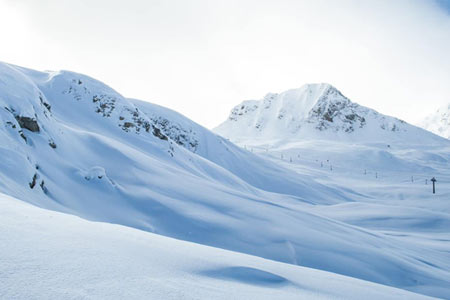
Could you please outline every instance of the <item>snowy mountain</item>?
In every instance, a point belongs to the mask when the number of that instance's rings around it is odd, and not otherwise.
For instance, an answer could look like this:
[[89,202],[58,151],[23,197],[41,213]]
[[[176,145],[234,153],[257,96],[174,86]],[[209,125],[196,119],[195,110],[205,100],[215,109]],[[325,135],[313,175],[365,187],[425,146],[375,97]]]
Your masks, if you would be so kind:
[[[234,187],[245,186],[244,190],[249,189],[242,180],[267,191],[282,191],[291,195],[301,197],[308,188],[302,181],[307,181],[292,172],[295,180],[277,178],[271,175],[289,171],[239,148],[173,111],[149,104],[134,102],[146,109],[147,114],[121,95],[105,85],[86,76],[66,71],[60,72],[42,73],[2,64],[2,94],[0,100],[2,118],[4,125],[1,132],[4,136],[4,147],[20,149],[23,154],[19,160],[26,160],[25,165],[29,165],[31,177],[23,174],[17,176],[18,181],[31,181],[35,173],[38,178],[42,172],[39,166],[40,161],[50,161],[54,166],[58,157],[66,168],[74,168],[71,172],[61,175],[65,177],[74,172],[86,180],[98,173],[102,177],[104,166],[95,166],[95,160],[105,160],[106,165],[112,163],[105,156],[118,156],[129,162],[137,157],[134,153],[125,155],[118,150],[139,151],[139,155],[148,154],[158,160],[158,164],[168,163],[184,172],[193,173],[198,176],[206,172],[207,178],[218,177],[221,183],[228,182]],[[108,168],[108,173],[114,171],[119,172],[122,178],[128,176],[121,167]],[[58,191],[59,187],[54,187],[53,192],[68,193],[64,190]],[[249,170],[257,168],[260,172],[256,173]],[[109,179],[109,185],[114,186],[114,182]],[[81,166],[81,160],[85,160]]]
[[381,114],[371,109],[352,102],[334,87],[328,84],[308,84],[296,89],[289,90],[278,94],[270,93],[260,100],[251,100],[245,101],[233,108],[228,119],[216,128],[215,132],[234,141],[241,141],[249,139],[272,140],[312,138],[317,139],[336,139],[346,141],[415,141],[418,137],[425,138],[427,142],[433,142],[437,140],[433,135],[427,134],[422,130],[406,123],[399,119]]
[[[153,125],[158,128],[162,133],[179,146],[187,149],[196,154],[225,169],[246,182],[258,188],[271,192],[275,192],[293,195],[307,201],[321,202],[342,201],[343,199],[338,191],[328,192],[326,188],[316,183],[311,182],[305,177],[301,177],[297,174],[268,161],[247,151],[244,151],[239,147],[174,111],[151,103],[133,99],[130,99],[137,109],[147,116]],[[307,199],[307,190],[314,191],[314,197]],[[324,196],[316,195],[320,190],[324,191]],[[280,177],[279,174],[286,174],[287,176]]]
[[[68,213],[90,220],[118,224],[183,240],[257,256],[268,259],[332,272],[429,295],[443,297],[449,294],[450,267],[443,229],[450,221],[450,217],[440,201],[433,210],[417,207],[404,213],[415,224],[427,224],[427,230],[433,233],[433,241],[423,241],[420,237],[403,238],[365,227],[364,222],[341,213],[334,214],[325,208],[356,202],[371,202],[375,197],[371,194],[337,184],[316,176],[313,169],[296,169],[274,160],[269,156],[243,149],[175,112],[156,105],[124,97],[106,85],[90,77],[68,71],[38,72],[0,62],[0,192],[42,208]],[[340,104],[328,104],[321,111],[309,118],[312,129],[322,133],[356,134],[365,118],[363,129],[373,128],[362,107],[354,107],[346,102],[344,115],[330,108]],[[382,129],[386,135],[410,131],[410,127],[393,118],[396,124]],[[431,157],[440,163],[450,160],[446,152],[434,153]],[[316,91],[342,102],[340,92]],[[399,232],[407,231],[403,223],[393,223],[389,229]],[[345,120],[351,112],[357,114],[351,129]],[[421,159],[422,154],[402,151],[402,155]],[[417,167],[417,162],[404,162],[405,171]],[[389,207],[377,206],[380,220]],[[58,222],[42,223],[33,226],[57,227]],[[440,142],[441,138],[430,134],[423,139]],[[426,132],[411,126],[411,131],[421,133]],[[377,120],[393,121],[378,115]],[[14,253],[14,249],[6,248],[5,252]],[[5,226],[17,227],[16,222]]]
[[445,138],[450,139],[450,104],[441,107],[434,113],[428,116],[421,122],[417,125],[425,129]]

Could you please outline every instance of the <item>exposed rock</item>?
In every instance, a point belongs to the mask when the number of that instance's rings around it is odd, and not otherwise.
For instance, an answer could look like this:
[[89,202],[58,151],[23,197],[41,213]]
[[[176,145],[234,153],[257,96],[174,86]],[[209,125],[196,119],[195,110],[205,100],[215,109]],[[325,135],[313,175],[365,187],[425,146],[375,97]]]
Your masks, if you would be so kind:
[[135,124],[130,122],[125,122],[123,125],[123,127],[128,128],[135,127]]
[[49,103],[45,102],[41,94],[39,97],[41,104],[45,106],[50,113],[51,111],[51,105]]
[[49,146],[54,149],[57,147],[57,146],[53,140],[49,140]]
[[238,120],[238,116],[241,116],[254,111],[258,108],[258,105],[254,104],[252,105],[241,105],[239,108],[238,106],[234,108],[233,109],[229,117],[230,120],[236,121]]
[[43,104],[48,110],[49,111],[51,112],[51,105],[45,102]]
[[16,128],[16,125],[9,121],[7,121],[6,124],[10,126],[14,129]]
[[16,119],[19,124],[20,127],[23,128],[27,129],[33,132],[40,132],[40,129],[37,120],[33,118],[22,116],[15,116]]
[[147,131],[145,132],[150,132],[151,126],[151,125],[147,119],[141,114],[139,110],[135,109],[132,109],[128,107],[124,107],[123,114],[129,114],[129,117],[124,117],[123,115],[119,116],[119,120],[122,121],[128,118],[128,120],[131,119],[130,121],[127,121],[122,124],[119,124],[119,128],[120,126],[124,131],[129,132],[133,127],[136,134],[140,134],[141,130],[141,129]]
[[27,141],[27,139],[22,130],[19,130],[19,134],[25,141],[26,143]]
[[42,190],[45,194],[48,194],[48,190],[45,185],[44,180],[42,180],[40,184],[40,186]]
[[36,172],[33,176],[32,181],[33,182],[29,183],[30,188],[33,189],[35,187],[37,179],[37,174]]
[[101,94],[99,95],[94,95],[92,99],[92,102],[97,104],[97,107],[95,111],[100,114],[104,117],[110,117],[112,113],[115,108],[115,104],[117,100],[115,97],[109,95]]
[[167,137],[168,137],[174,141],[179,145],[184,147],[191,151],[196,152],[199,142],[195,135],[195,132],[192,131],[192,129],[183,128],[181,125],[164,118],[160,117],[152,116],[151,120],[156,127]]
[[160,129],[154,126],[153,127],[153,135],[161,139],[162,140],[168,140],[168,137],[163,134],[162,134]]
[[[76,85],[71,85],[65,90],[61,92],[64,94],[68,94],[72,95],[75,100],[79,101],[83,99],[83,97],[90,94],[90,91],[85,86],[81,87],[79,87],[80,84]],[[78,83],[76,79],[74,79],[71,81],[75,84],[77,84]]]

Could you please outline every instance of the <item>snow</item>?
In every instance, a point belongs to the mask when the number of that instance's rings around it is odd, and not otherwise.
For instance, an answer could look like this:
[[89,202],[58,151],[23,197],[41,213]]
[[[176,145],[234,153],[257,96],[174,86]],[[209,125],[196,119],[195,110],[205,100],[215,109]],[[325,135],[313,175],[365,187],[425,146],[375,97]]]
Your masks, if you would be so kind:
[[428,116],[422,121],[417,125],[445,138],[450,139],[450,104],[448,104],[439,108],[436,112]]
[[[275,134],[279,127],[253,135],[253,129],[236,127],[234,133],[244,132],[248,138],[237,137],[240,147],[171,110],[145,102],[126,98],[102,83],[87,76],[67,71],[39,72],[0,63],[0,192],[43,208],[79,216],[85,220],[20,204],[16,212],[34,210],[36,219],[22,230],[31,230],[30,241],[15,221],[25,223],[26,218],[3,219],[15,239],[3,244],[3,253],[42,260],[39,264],[32,261],[21,270],[18,256],[4,273],[21,279],[28,272],[41,270],[56,257],[54,268],[68,287],[72,277],[88,285],[83,291],[73,290],[73,297],[102,297],[103,293],[119,293],[123,286],[116,285],[121,273],[132,272],[123,284],[133,287],[130,292],[179,298],[197,282],[206,282],[198,298],[213,298],[227,290],[242,298],[260,290],[261,296],[287,298],[299,287],[310,286],[317,297],[355,297],[359,294],[335,284],[328,289],[314,280],[308,283],[309,274],[289,275],[301,266],[333,272],[337,274],[308,270],[342,279],[339,274],[373,282],[373,293],[384,291],[378,283],[432,296],[447,298],[450,293],[450,236],[445,229],[450,220],[448,163],[450,159],[450,142],[418,128],[351,103],[340,92],[328,85],[304,88],[312,94],[303,98],[300,107],[342,108],[333,112],[333,125],[324,123],[323,114],[305,113],[310,138],[299,139],[301,133]],[[210,249],[215,265],[177,274],[176,268],[190,265],[209,250],[200,250],[184,264],[185,253],[174,252],[175,258],[150,257],[149,247],[159,247],[162,254],[185,249]],[[149,274],[159,258],[164,264],[153,273],[168,275],[156,280],[159,288],[147,288],[140,265]],[[39,124],[39,133],[20,127],[17,117],[29,117]],[[39,290],[39,278],[30,280],[28,295],[55,292],[55,287]],[[438,177],[438,193],[432,197],[422,180],[431,176]],[[97,267],[95,262],[84,257],[105,256],[98,268],[83,280],[85,266]],[[281,98],[294,106],[286,112],[294,113],[295,100],[303,91],[291,91]],[[354,113],[366,120],[363,128],[355,127],[358,123],[342,121]],[[141,248],[130,238],[136,234],[151,240]],[[231,253],[217,248],[235,251],[237,257],[228,261],[215,253]],[[271,269],[247,263],[254,259],[277,267]],[[63,251],[65,242],[81,252]],[[107,256],[115,249],[122,249],[121,257]],[[10,285],[9,293],[21,293],[17,285]],[[141,259],[134,261],[128,257],[135,251]],[[56,238],[48,245],[39,241],[51,239],[52,232]],[[338,136],[343,140],[333,141],[325,138]],[[67,229],[69,219],[78,224]],[[56,221],[47,224],[47,213]],[[164,273],[174,262],[173,272]],[[279,124],[271,118],[266,124]],[[278,111],[266,115],[278,117]],[[371,131],[378,139],[369,139]],[[174,288],[183,279],[185,285]],[[417,179],[410,185],[411,174]],[[78,241],[86,234],[87,242]],[[59,292],[71,293],[67,287]],[[180,239],[186,242],[171,240],[165,237]]]
[[245,140],[259,140],[264,143],[269,140],[308,139],[335,139],[350,142],[357,141],[376,142],[380,141],[385,142],[401,141],[406,142],[415,142],[419,136],[422,142],[433,143],[439,143],[439,138],[422,129],[416,127],[396,118],[381,114],[369,108],[357,104],[349,100],[338,90],[329,84],[324,83],[320,84],[307,84],[298,89],[293,89],[277,94],[270,93],[261,100],[255,100],[245,101],[233,108],[228,119],[213,130],[234,142],[243,144]]
[[[403,248],[410,250],[413,244],[436,252],[428,257],[443,255],[436,266],[448,270],[450,236],[448,231],[450,206],[450,178],[448,172],[448,165],[450,161],[450,145],[448,141],[419,128],[351,102],[330,85],[308,85],[296,90],[292,90],[279,94],[270,94],[260,101],[245,101],[233,109],[229,119],[214,130],[246,149],[250,150],[300,174],[304,174],[328,187],[335,188],[347,193],[348,200],[343,203],[327,204],[321,203],[308,207],[308,211],[324,217],[376,232],[384,236],[411,243]],[[346,103],[339,112],[333,114],[333,121],[323,126],[311,112],[315,110],[319,102],[328,107],[337,102]],[[355,112],[364,117],[365,123],[363,127],[356,127],[351,131],[346,131],[347,126],[340,116]],[[431,181],[432,176],[438,178],[438,192],[433,196]],[[280,111],[285,112],[286,119],[278,117]],[[258,120],[264,120],[257,129],[254,125]],[[448,295],[439,294],[440,297],[448,298]],[[268,97],[272,101],[267,105]],[[392,125],[383,126],[387,122]]]
[[173,239],[123,226],[88,221],[69,215],[41,209],[0,193],[0,267],[0,298],[5,299],[231,299],[247,299],[251,298],[266,299],[334,299],[338,298],[357,299],[426,299],[425,296],[352,278],[307,268],[272,261],[261,258]]

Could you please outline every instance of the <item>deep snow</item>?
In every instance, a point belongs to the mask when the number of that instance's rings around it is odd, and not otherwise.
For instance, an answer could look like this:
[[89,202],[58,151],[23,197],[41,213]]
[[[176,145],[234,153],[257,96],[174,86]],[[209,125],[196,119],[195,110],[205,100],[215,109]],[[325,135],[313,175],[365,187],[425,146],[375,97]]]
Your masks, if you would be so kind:
[[[360,144],[357,152],[349,142],[332,144],[318,140],[290,145],[284,140],[278,143],[267,138],[249,140],[245,150],[180,115],[162,107],[123,97],[104,84],[84,75],[66,71],[56,72],[39,72],[0,63],[0,191],[40,207],[73,214],[91,220],[120,224],[171,237],[257,256],[269,259],[328,271],[435,296],[446,297],[450,294],[449,237],[444,225],[449,223],[448,199],[449,191],[444,179],[445,172],[438,173],[439,194],[429,207],[417,198],[419,187],[412,189],[403,182],[412,170],[419,170],[421,175],[435,174],[441,164],[449,161],[448,142],[398,120],[399,131],[386,130],[380,137],[395,136],[394,140]],[[381,220],[392,203],[400,207],[389,217],[394,219],[388,227],[379,229],[368,204],[373,205]],[[266,278],[267,273],[244,269],[224,269],[218,273],[213,270],[207,274],[227,277],[241,271],[249,277]],[[422,139],[431,142],[430,148],[400,147],[403,138],[413,141],[418,137],[408,133],[410,129]],[[331,154],[335,176],[329,176],[317,163]],[[361,203],[356,217],[349,215],[342,206]],[[376,166],[379,173],[379,182],[360,175],[364,166],[372,176]],[[396,221],[402,206],[406,207],[407,221]],[[427,230],[410,230],[411,223]],[[391,179],[402,174],[393,186]],[[340,93],[332,91],[328,95],[339,97]],[[345,130],[338,135],[358,132]],[[350,109],[361,110],[356,105],[350,105]],[[320,116],[314,115],[314,120],[323,121]],[[419,225],[430,220],[428,226]],[[324,127],[324,132],[335,127]],[[381,116],[376,119],[391,120]],[[361,184],[370,188],[361,189]]]
[[[450,259],[449,251],[450,243],[449,223],[450,203],[450,176],[448,172],[450,160],[450,145],[449,141],[424,130],[389,116],[385,116],[351,101],[329,84],[313,84],[279,94],[268,94],[262,101],[245,101],[234,108],[228,119],[214,130],[243,148],[270,159],[275,162],[321,183],[328,187],[352,192],[346,202],[327,205],[321,203],[308,207],[307,210],[321,216],[373,231],[381,235],[425,247],[428,254],[435,250],[442,260],[435,266],[448,271]],[[431,177],[437,177],[437,194],[432,194]],[[448,294],[438,293],[440,297],[448,298]],[[411,246],[405,246],[404,251],[409,251]]]
[[427,297],[402,290],[312,269],[277,262],[243,254],[177,240],[122,226],[88,221],[73,216],[37,208],[16,199],[0,194],[0,290],[0,299],[231,299],[334,299],[338,298],[353,299],[426,299]]

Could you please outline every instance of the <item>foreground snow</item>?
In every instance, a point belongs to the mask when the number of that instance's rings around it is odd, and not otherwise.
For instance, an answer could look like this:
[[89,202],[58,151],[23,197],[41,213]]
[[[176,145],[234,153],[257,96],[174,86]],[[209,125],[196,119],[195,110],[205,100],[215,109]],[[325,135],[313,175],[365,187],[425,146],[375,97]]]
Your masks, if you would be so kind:
[[40,209],[0,193],[0,267],[0,299],[216,299],[325,299],[334,298],[357,299],[425,299],[426,297],[406,291],[321,271],[272,261],[247,255],[172,239],[146,232],[117,225],[87,221],[74,216]]

